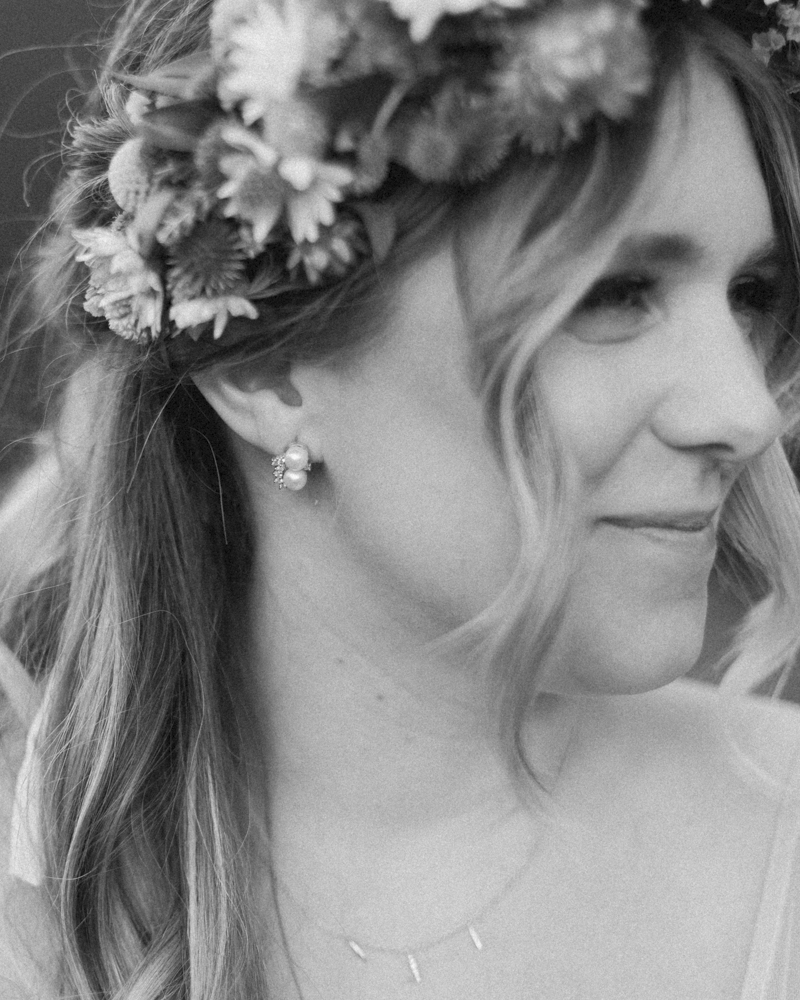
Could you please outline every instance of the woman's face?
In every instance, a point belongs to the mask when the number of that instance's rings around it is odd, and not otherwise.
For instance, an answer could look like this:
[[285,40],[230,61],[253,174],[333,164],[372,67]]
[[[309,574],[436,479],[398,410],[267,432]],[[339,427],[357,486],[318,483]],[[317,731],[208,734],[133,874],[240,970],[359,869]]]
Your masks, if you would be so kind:
[[[687,97],[677,89],[668,102],[645,189],[646,203],[600,282],[537,356],[537,384],[565,458],[578,477],[580,521],[585,533],[571,581],[553,685],[560,690],[623,691],[653,688],[685,672],[698,656],[704,631],[707,583],[715,555],[715,534],[722,505],[742,467],[775,440],[779,419],[754,350],[753,337],[770,303],[778,268],[769,201],[742,114],[727,88],[704,66],[696,66]],[[518,532],[507,486],[485,428],[483,410],[469,375],[469,349],[448,251],[420,265],[403,285],[391,327],[355,368],[329,388],[323,409],[325,461],[337,503],[331,529],[357,583],[366,621],[406,629],[425,639],[464,622],[487,606],[507,582],[517,555]]]

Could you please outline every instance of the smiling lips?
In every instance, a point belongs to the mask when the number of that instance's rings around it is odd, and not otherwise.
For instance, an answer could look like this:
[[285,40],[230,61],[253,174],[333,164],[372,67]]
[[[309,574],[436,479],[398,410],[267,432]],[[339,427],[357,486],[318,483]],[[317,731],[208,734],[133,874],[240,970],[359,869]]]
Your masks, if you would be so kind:
[[613,517],[604,517],[600,521],[622,528],[633,529],[651,529],[695,533],[704,531],[713,523],[719,509],[715,506],[712,510],[650,513]]
[[[611,528],[622,539],[636,540],[647,546],[649,552],[671,553],[670,559],[676,557],[683,563],[688,559],[691,566],[696,568],[700,559],[704,574],[711,570],[709,561],[713,562],[717,548],[717,529],[719,506],[712,509],[650,512],[601,518],[599,523]],[[637,544],[637,552],[644,552]]]

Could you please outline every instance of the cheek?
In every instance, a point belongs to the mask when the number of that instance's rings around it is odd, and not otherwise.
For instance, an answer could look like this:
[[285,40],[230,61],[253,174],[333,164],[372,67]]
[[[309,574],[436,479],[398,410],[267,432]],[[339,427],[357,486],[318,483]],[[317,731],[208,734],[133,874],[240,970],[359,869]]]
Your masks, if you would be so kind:
[[618,464],[632,441],[647,424],[654,397],[653,382],[642,369],[638,352],[628,345],[610,346],[587,345],[566,334],[555,334],[542,348],[538,357],[535,391],[545,410],[564,462],[570,465],[576,481],[586,490],[596,488],[600,481],[616,475]]
[[705,631],[709,570],[704,567],[690,573],[674,575],[649,565],[647,559],[630,558],[590,542],[580,566],[570,586],[557,669],[561,682],[569,690],[597,693],[626,693],[656,688],[686,673],[700,656]]
[[553,338],[540,366],[540,383],[555,436],[563,448],[563,459],[570,464],[578,494],[579,515],[586,532],[568,590],[566,612],[548,683],[555,689],[574,692],[619,693],[655,688],[688,671],[700,654],[705,626],[707,584],[712,563],[657,547],[637,537],[627,537],[596,524],[596,518],[629,508],[638,496],[651,495],[665,473],[663,452],[651,445],[650,415],[659,394],[658,380],[645,363],[641,345],[602,346],[599,350],[566,338]]

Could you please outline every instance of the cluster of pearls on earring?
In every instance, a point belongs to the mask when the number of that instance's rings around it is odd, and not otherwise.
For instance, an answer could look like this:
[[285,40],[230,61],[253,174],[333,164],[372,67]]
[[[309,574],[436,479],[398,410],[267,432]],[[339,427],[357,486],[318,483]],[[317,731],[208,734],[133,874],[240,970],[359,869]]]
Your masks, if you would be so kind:
[[311,467],[308,449],[304,445],[294,442],[283,453],[272,459],[273,475],[274,480],[280,489],[286,488],[292,491],[297,491],[303,489],[307,481],[307,474]]

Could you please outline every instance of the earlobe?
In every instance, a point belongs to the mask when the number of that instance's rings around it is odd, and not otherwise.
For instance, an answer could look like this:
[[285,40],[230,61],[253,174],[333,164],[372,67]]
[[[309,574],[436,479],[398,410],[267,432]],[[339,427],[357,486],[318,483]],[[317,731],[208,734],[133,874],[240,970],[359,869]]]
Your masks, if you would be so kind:
[[266,385],[263,379],[253,379],[211,369],[193,376],[193,381],[206,400],[230,430],[249,444],[270,455],[280,455],[293,441],[302,441],[315,461],[321,460],[317,444],[307,425],[308,414],[301,395],[287,377],[280,380],[280,384]]

